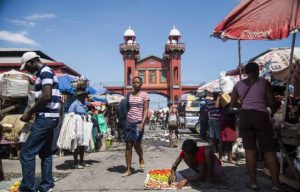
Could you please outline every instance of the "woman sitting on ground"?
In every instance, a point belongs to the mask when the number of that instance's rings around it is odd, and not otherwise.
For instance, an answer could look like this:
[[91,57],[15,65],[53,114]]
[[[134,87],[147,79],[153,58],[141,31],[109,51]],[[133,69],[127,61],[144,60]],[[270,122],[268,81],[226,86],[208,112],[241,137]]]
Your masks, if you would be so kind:
[[[222,172],[222,168],[221,163],[218,159],[210,149],[203,146],[199,148],[194,140],[189,139],[184,141],[182,146],[182,150],[179,156],[173,165],[171,171],[170,183],[173,182],[178,182],[177,188],[180,189],[186,185],[190,181],[199,181],[206,178],[206,187],[210,187],[213,179],[213,177],[219,177]],[[180,172],[176,172],[178,166],[183,159],[190,169],[188,169]]]

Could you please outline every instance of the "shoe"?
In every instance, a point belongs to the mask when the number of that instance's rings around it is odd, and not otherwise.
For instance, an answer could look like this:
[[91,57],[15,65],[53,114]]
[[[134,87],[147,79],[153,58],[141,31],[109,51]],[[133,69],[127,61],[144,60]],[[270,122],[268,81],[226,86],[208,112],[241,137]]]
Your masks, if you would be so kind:
[[259,187],[256,185],[250,185],[249,187],[251,191],[259,191]]
[[[46,191],[44,192],[52,192],[53,190],[53,188],[51,188]],[[37,190],[37,192],[43,192],[41,190]]]
[[81,165],[73,165],[73,168],[76,169],[83,169],[85,167]]
[[85,167],[90,167],[91,165],[87,163],[86,163],[81,166]]
[[282,189],[279,187],[273,186],[272,188],[272,192],[282,192]]

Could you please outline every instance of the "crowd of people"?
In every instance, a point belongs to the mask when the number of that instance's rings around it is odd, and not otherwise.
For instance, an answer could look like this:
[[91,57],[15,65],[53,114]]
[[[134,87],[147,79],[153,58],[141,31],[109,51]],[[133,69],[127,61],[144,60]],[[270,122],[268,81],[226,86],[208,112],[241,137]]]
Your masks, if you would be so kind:
[[[272,191],[280,191],[279,178],[279,168],[272,126],[270,118],[276,111],[281,110],[280,91],[276,95],[277,101],[273,100],[272,88],[269,82],[258,77],[259,69],[256,63],[252,62],[246,65],[245,70],[248,77],[235,85],[231,94],[231,102],[224,105],[221,101],[222,93],[214,92],[211,99],[207,94],[201,99],[199,114],[199,122],[201,126],[200,137],[209,141],[212,147],[199,147],[195,141],[191,140],[184,141],[179,155],[172,167],[170,182],[178,181],[178,188],[182,188],[190,181],[195,180],[206,179],[208,186],[212,185],[212,181],[222,173],[222,163],[225,152],[229,163],[235,163],[232,154],[232,144],[237,138],[235,127],[239,126],[239,133],[243,140],[243,145],[245,149],[246,163],[250,178],[250,188],[254,191],[258,190],[256,174],[256,164],[257,142],[261,151],[265,152],[265,157],[272,176]],[[23,177],[19,191],[49,191],[55,186],[52,174],[52,153],[53,131],[59,122],[60,114],[60,95],[57,78],[52,70],[41,62],[38,55],[33,52],[28,52],[23,55],[21,69],[25,69],[31,73],[36,73],[37,78],[35,86],[36,96],[36,102],[34,106],[23,114],[21,120],[27,122],[35,115],[35,119],[29,136],[21,151],[21,161]],[[139,166],[142,170],[146,167],[143,152],[142,142],[148,115],[150,98],[148,94],[142,90],[142,79],[135,76],[132,80],[133,91],[128,94],[121,110],[116,106],[107,106],[103,109],[93,105],[87,105],[88,95],[84,90],[77,90],[75,94],[76,99],[69,108],[68,113],[74,113],[83,117],[91,115],[93,124],[93,137],[96,150],[99,150],[99,144],[104,133],[108,132],[107,126],[111,127],[110,135],[116,136],[117,140],[125,142],[125,149],[126,171],[123,176],[130,176],[132,172],[132,152],[134,148],[138,156]],[[174,103],[169,103],[168,112],[154,113],[150,119],[150,129],[156,128],[151,126],[159,117],[163,129],[168,129],[169,135],[170,147],[178,147],[178,129],[184,126],[184,112],[185,104],[181,103],[178,106]],[[84,162],[84,154],[87,147],[78,145],[73,152],[74,158],[74,168],[82,169],[91,165]],[[35,158],[37,154],[41,159],[42,181],[35,187]],[[184,173],[177,172],[177,168],[183,159],[190,169]],[[288,115],[295,109],[289,107],[287,115],[292,120],[292,116]],[[293,98],[290,102],[296,102],[297,98]],[[239,108],[237,116],[236,108]]]

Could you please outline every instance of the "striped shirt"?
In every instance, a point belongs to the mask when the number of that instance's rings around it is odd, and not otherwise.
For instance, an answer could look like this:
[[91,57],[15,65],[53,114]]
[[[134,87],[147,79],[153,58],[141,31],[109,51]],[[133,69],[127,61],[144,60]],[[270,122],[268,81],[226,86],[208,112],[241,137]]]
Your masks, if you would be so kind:
[[45,65],[36,73],[37,78],[35,84],[35,98],[37,101],[42,94],[42,87],[45,85],[52,85],[52,96],[50,101],[46,106],[46,107],[38,111],[37,113],[41,114],[45,114],[46,117],[59,117],[60,103],[61,93],[60,95],[58,80],[54,73],[52,69]]
[[127,122],[132,123],[137,123],[141,122],[143,118],[144,104],[145,101],[149,101],[150,99],[149,95],[146,92],[140,91],[137,95],[133,96],[135,95],[130,94],[129,99],[129,110],[127,116]]
[[217,101],[212,101],[214,100],[210,101],[207,103],[207,107],[209,116],[209,119],[220,120],[221,120],[221,113],[219,108],[215,107],[215,102]]

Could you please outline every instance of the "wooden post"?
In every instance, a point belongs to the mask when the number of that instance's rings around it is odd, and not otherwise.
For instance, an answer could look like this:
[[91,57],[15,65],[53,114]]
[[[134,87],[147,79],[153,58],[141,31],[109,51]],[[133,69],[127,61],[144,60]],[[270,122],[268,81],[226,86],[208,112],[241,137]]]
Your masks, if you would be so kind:
[[292,43],[291,48],[290,56],[288,77],[287,79],[286,86],[284,102],[284,109],[282,115],[283,122],[285,121],[287,106],[289,94],[289,87],[291,79],[292,65],[293,65],[292,61],[293,61],[294,50],[296,38],[296,33],[293,33]]
[[2,159],[0,159],[0,181],[3,181],[4,179],[4,175],[2,163]]

